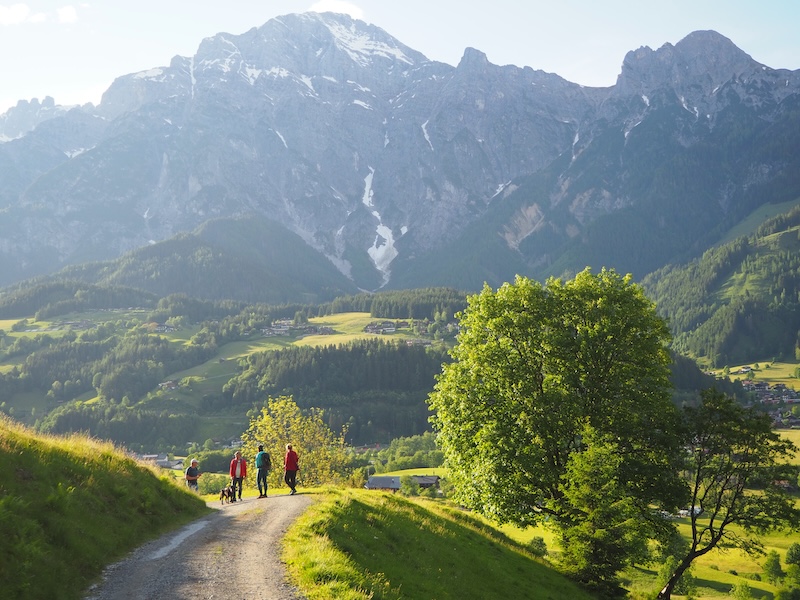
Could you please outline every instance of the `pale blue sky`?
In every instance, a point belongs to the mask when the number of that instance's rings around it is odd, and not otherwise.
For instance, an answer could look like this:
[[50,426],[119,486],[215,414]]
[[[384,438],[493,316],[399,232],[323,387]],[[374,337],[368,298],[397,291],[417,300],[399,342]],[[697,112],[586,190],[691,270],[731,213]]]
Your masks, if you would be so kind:
[[280,15],[311,10],[345,12],[377,26],[432,59],[456,65],[468,46],[484,51],[492,63],[525,66],[556,73],[573,82],[593,86],[613,85],[626,53],[643,45],[656,49],[666,43],[674,44],[694,30],[713,29],[724,35],[759,62],[774,68],[800,69],[800,2],[789,0],[587,0],[327,0],[97,0],[68,4],[63,0],[0,0],[0,114],[19,100],[52,95],[59,104],[99,102],[101,94],[117,76],[167,64],[174,55],[192,56],[203,38],[222,32],[238,34]]

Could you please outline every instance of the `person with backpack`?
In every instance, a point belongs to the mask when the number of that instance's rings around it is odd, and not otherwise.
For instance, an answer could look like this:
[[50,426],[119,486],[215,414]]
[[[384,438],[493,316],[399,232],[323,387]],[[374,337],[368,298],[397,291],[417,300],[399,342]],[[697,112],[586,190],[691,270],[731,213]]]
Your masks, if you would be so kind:
[[255,463],[257,468],[257,482],[259,493],[258,498],[267,498],[268,483],[267,482],[268,474],[271,469],[271,458],[269,453],[264,450],[263,445],[259,445],[255,459]]

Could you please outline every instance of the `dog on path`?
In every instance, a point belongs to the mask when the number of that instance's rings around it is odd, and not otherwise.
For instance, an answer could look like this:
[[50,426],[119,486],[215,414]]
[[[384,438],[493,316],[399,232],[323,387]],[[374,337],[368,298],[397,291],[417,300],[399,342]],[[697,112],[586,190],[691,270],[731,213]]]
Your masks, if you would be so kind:
[[235,494],[232,485],[228,484],[227,486],[221,489],[220,494],[220,500],[223,505],[226,501],[230,503],[231,502],[235,502]]

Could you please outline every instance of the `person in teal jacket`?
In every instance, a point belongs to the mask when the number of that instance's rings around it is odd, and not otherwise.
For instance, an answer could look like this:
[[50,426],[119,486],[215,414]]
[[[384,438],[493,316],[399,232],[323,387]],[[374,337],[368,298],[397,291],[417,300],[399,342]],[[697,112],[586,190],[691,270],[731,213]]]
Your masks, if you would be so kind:
[[267,498],[268,483],[267,482],[268,474],[271,469],[271,459],[270,454],[263,449],[263,445],[259,445],[255,459],[255,463],[257,468],[257,482],[259,493],[259,498]]

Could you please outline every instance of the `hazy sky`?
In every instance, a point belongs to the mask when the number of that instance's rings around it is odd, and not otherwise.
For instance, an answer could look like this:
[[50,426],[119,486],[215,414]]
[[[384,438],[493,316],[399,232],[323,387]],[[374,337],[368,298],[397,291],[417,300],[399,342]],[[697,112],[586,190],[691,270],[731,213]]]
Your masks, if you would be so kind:
[[17,3],[0,0],[0,114],[21,99],[54,97],[58,104],[98,103],[102,93],[117,76],[168,64],[174,55],[192,56],[203,38],[222,32],[240,34],[277,16],[312,10],[342,12],[379,26],[405,44],[431,58],[456,66],[467,46],[482,50],[493,64],[513,64],[553,72],[575,83],[592,86],[613,86],[626,53],[644,45],[656,49],[667,43],[674,44],[694,30],[712,29],[724,35],[759,62],[774,68],[800,69],[800,1],[794,0],[469,0],[135,0],[94,0],[66,5],[65,0],[29,0]]

